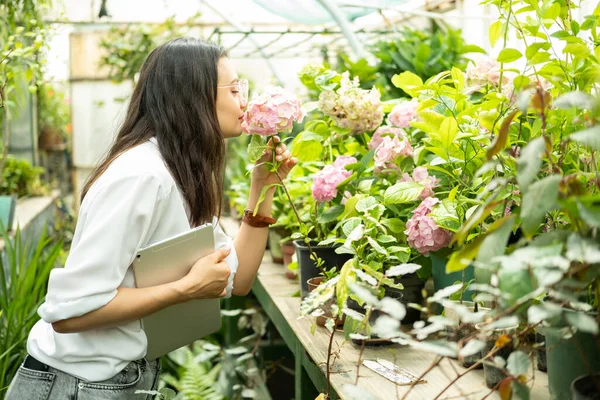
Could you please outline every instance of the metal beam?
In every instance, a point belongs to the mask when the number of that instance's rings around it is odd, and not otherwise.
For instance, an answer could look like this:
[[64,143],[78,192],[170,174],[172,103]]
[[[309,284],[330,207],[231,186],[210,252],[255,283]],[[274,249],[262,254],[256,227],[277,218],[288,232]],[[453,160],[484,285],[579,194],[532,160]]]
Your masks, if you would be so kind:
[[324,7],[339,26],[354,52],[358,58],[368,58],[369,54],[364,49],[361,43],[355,34],[351,25],[347,18],[343,14],[339,7],[332,0],[317,0]]

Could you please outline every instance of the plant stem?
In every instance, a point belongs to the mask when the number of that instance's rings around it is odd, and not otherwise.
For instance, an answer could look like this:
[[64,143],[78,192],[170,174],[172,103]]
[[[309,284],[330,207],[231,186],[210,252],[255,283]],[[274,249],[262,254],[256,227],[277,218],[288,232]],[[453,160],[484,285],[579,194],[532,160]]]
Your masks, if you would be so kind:
[[[274,171],[274,172],[278,178],[291,205],[295,215],[300,225],[302,224],[299,214],[289,193],[282,179],[277,170]],[[312,246],[311,248],[310,242],[307,242],[307,247],[309,248],[309,252],[313,254]]]
[[358,360],[357,367],[356,377],[355,382],[355,386],[359,385],[358,384],[360,368],[362,363],[362,358],[366,342],[364,339],[361,344],[361,347]]
[[326,373],[327,384],[326,391],[327,399],[330,399],[330,364],[331,352],[333,340],[336,331],[335,326],[335,324],[330,335],[330,338],[328,346],[327,362],[326,366],[327,370]]
[[406,398],[411,391],[417,383],[423,379],[429,372],[439,365],[439,363],[446,357],[442,356],[436,356],[436,357],[432,363],[416,380],[412,382],[408,390],[401,399],[402,400],[406,399]]

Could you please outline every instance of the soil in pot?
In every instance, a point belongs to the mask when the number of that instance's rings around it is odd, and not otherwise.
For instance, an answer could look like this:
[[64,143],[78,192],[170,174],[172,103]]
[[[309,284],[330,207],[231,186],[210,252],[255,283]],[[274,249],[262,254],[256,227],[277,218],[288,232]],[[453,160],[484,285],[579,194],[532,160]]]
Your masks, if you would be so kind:
[[[482,364],[484,364],[484,371],[486,386],[491,389],[497,386],[507,376],[503,369],[493,366],[493,360],[488,360]],[[484,357],[494,349],[496,341],[502,334],[509,334],[517,330],[517,326],[508,328],[494,329],[486,340],[485,345],[480,355]],[[501,348],[495,353],[494,357],[501,357],[506,361],[514,349],[512,343],[509,343]],[[475,325],[477,330],[481,330],[484,326],[483,322]]]
[[[336,302],[335,297],[321,307],[324,312],[322,316],[317,317],[317,325],[322,327],[325,326],[327,320],[334,318],[331,311],[331,306]],[[321,276],[312,278],[307,281],[308,292],[310,293],[314,290],[323,282],[324,278]],[[343,326],[343,320],[335,318],[336,326]]]
[[[365,346],[373,347],[384,346],[394,344],[391,340],[377,337],[379,336],[372,334],[370,339],[352,339],[352,342],[357,345],[362,346],[364,341]],[[403,300],[404,291],[397,289],[384,286],[385,297],[389,297],[404,303]],[[372,327],[378,318],[383,315],[389,315],[384,312],[376,309],[371,311],[369,318],[369,323]],[[365,315],[366,310],[353,300],[349,298],[347,303],[348,307]],[[404,319],[400,322],[404,324]]]
[[600,400],[600,373],[595,373],[597,374],[583,376],[578,378],[574,380],[571,386],[571,390],[572,400]]
[[[296,240],[294,243],[298,260],[298,266],[301,285],[301,298],[305,298],[308,293],[308,288],[307,283],[308,279],[319,276],[321,271],[316,265],[315,261],[311,259],[309,248],[303,240]],[[353,255],[347,254],[336,254],[334,246],[317,246],[315,242],[311,242],[311,250],[324,261],[323,268],[329,270],[336,266],[338,271],[345,262],[351,259]]]
[[548,383],[551,399],[566,399],[570,398],[571,392],[571,385],[574,380],[580,376],[589,375],[600,372],[600,345],[598,341],[598,337],[591,334],[578,331],[571,337],[567,339],[562,339],[565,335],[564,330],[557,328],[540,328],[541,332],[546,336],[546,352],[548,376]]
[[[475,325],[467,323],[462,323],[459,314],[453,308],[448,308],[444,310],[444,316],[453,322],[454,326],[446,328],[449,335],[449,340],[457,342],[462,339],[471,336],[476,330]],[[468,368],[476,364],[481,358],[481,353],[479,352],[475,354],[461,358],[459,362],[463,367]],[[463,301],[462,305],[466,307],[471,312],[475,312],[475,302]],[[477,312],[488,312],[492,310],[486,307],[478,306],[477,308]],[[478,364],[477,369],[483,368],[483,364]]]

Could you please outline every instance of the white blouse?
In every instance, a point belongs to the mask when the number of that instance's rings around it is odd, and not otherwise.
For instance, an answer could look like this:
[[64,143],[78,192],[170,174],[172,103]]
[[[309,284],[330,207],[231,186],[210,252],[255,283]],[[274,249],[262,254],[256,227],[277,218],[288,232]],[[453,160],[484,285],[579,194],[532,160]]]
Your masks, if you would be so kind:
[[[62,335],[54,331],[51,323],[86,314],[107,304],[116,296],[118,287],[134,287],[134,277],[131,265],[138,249],[186,231],[190,229],[185,203],[159,152],[155,138],[120,155],[97,180],[92,186],[81,205],[77,225],[69,255],[64,268],[56,268],[51,272],[45,301],[37,311],[42,318],[31,330],[27,344],[29,354],[50,366],[88,381],[102,381],[114,376],[130,362],[144,357],[147,350],[147,339],[139,320],[116,327]],[[238,260],[232,240],[226,236],[215,217],[213,223],[216,249],[230,246],[232,250],[226,261],[231,271],[226,297],[231,297],[234,277],[238,267]]]

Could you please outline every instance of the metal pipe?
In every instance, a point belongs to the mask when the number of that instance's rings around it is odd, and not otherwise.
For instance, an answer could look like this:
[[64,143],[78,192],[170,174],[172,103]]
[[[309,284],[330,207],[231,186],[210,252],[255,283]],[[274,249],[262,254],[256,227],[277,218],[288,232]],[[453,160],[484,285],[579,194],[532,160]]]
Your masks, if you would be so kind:
[[351,25],[347,18],[342,13],[339,7],[335,3],[330,0],[317,0],[327,11],[336,22],[344,34],[355,54],[359,58],[368,58],[369,54],[364,49],[361,43],[355,34]]
[[472,19],[478,20],[485,19],[491,19],[495,20],[498,18],[492,18],[491,16],[459,15],[452,15],[448,14],[436,13],[428,11],[409,9],[399,7],[395,8],[386,7],[371,5],[350,1],[340,1],[338,4],[343,7],[352,7],[369,8],[384,11],[386,10],[418,16],[426,17],[436,19],[461,19],[465,20]]
[[[271,61],[266,55],[264,51],[258,43],[249,34],[248,39],[257,49],[257,50],[261,55],[263,57],[269,68],[272,72],[278,84],[283,86],[283,81],[280,75],[275,67]],[[243,30],[242,29],[239,24],[238,24],[223,13],[217,8],[209,1],[199,0],[205,5],[216,13],[228,23],[235,28],[239,30]]]

